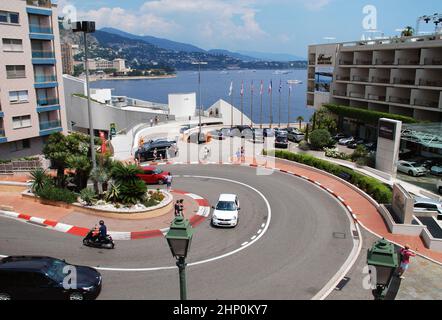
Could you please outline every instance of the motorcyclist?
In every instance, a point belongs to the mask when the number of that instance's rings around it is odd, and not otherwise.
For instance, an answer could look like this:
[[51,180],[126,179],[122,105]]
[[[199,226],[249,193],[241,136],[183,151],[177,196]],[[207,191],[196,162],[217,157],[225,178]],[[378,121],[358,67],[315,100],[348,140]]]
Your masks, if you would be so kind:
[[107,228],[103,220],[100,220],[99,223],[100,227],[99,228],[99,239],[100,241],[104,241],[106,239],[107,233]]

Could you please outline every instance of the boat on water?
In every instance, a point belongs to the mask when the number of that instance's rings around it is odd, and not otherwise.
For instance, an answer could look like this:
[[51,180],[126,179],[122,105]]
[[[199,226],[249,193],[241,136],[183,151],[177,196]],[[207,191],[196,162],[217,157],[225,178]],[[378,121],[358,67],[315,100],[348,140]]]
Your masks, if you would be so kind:
[[287,80],[287,84],[296,84],[294,85],[298,84],[302,84],[303,82],[299,80]]
[[230,73],[227,71],[221,71],[220,74],[223,74],[226,75]]
[[276,75],[282,75],[289,74],[293,71],[287,70],[277,70],[272,73]]

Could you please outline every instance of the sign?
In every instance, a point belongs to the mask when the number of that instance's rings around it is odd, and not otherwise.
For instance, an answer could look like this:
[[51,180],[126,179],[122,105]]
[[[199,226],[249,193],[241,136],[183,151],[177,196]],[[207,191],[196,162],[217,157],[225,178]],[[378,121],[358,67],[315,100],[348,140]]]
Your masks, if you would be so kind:
[[110,126],[110,133],[111,137],[117,136],[116,135],[116,127],[115,123],[111,123]]
[[382,138],[390,140],[394,140],[396,132],[396,123],[381,120],[380,119],[379,124],[378,136]]

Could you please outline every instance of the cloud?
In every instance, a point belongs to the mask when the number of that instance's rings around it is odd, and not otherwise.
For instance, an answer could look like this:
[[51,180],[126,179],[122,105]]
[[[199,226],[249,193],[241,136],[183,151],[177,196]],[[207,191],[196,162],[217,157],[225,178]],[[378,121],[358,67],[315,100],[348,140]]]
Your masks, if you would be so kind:
[[303,1],[304,3],[304,5],[307,9],[315,11],[319,10],[330,4],[331,0],[306,0],[308,1]]

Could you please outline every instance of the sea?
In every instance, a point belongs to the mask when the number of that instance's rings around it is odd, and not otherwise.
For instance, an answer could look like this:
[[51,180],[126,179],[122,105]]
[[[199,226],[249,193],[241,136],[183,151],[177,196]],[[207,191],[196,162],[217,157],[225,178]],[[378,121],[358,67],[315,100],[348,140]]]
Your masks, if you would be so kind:
[[[241,84],[244,83],[244,93],[242,97],[244,113],[256,123],[260,123],[260,108],[261,100],[260,89],[261,79],[263,83],[263,92],[262,96],[263,108],[263,123],[270,123],[270,100],[272,103],[273,123],[288,123],[288,109],[290,104],[290,123],[296,123],[297,116],[302,116],[306,121],[314,114],[312,109],[306,107],[307,75],[307,70],[230,70],[218,71],[201,71],[201,103],[204,111],[220,99],[224,100],[229,103],[233,102],[234,106],[241,110]],[[198,71],[179,71],[174,78],[130,80],[102,80],[91,83],[92,88],[111,88],[113,95],[120,95],[163,104],[168,104],[168,94],[175,93],[187,93],[196,92],[197,106],[200,102],[198,87]],[[289,87],[288,80],[298,80],[303,82],[299,84],[293,85],[289,100]],[[233,94],[229,96],[231,82],[233,82]],[[269,90],[270,81],[272,84],[272,94],[270,99]],[[253,80],[253,106],[251,87]]]

